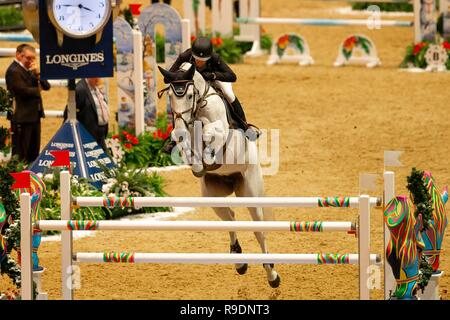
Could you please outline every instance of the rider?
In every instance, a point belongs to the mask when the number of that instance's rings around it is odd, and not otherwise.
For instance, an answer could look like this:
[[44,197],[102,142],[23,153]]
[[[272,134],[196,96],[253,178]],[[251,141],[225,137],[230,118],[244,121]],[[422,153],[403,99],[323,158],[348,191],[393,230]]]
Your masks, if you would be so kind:
[[236,75],[226,63],[222,59],[219,54],[213,52],[212,44],[210,39],[206,37],[198,37],[194,42],[191,49],[188,49],[179,55],[177,59],[170,69],[171,72],[177,72],[183,63],[188,62],[195,65],[197,70],[203,77],[207,81],[213,82],[213,85],[220,88],[225,97],[231,106],[231,115],[239,128],[247,132],[248,137],[253,140],[259,136],[259,132],[255,132],[247,122],[245,114],[240,102],[233,92],[231,83],[236,81],[237,79]]

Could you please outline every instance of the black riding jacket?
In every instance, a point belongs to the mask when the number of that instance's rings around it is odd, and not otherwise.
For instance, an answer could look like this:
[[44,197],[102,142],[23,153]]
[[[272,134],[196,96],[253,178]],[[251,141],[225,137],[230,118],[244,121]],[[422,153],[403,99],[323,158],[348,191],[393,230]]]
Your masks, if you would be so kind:
[[[206,61],[206,66],[201,70],[196,70],[202,74],[207,72],[215,74],[215,80],[226,82],[236,82],[237,78],[235,74],[231,69],[222,59],[219,54],[213,53],[210,59]],[[180,54],[176,61],[172,66],[169,71],[174,72],[178,71],[180,67],[183,63],[188,62],[192,64],[196,64],[192,55],[191,49],[187,49],[187,50]]]

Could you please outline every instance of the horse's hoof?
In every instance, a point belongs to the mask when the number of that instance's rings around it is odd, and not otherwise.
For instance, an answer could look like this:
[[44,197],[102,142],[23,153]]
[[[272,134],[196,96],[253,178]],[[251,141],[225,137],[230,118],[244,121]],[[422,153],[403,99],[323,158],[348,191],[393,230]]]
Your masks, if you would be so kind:
[[192,170],[193,175],[197,178],[201,178],[205,175],[206,171],[204,170],[198,172],[194,170]]
[[248,264],[243,264],[241,267],[237,268],[236,269],[236,270],[239,275],[243,275],[247,272],[248,266]]
[[273,288],[278,288],[280,284],[281,279],[279,275],[277,275],[276,279],[272,281],[268,280],[270,281],[268,281],[270,286]]

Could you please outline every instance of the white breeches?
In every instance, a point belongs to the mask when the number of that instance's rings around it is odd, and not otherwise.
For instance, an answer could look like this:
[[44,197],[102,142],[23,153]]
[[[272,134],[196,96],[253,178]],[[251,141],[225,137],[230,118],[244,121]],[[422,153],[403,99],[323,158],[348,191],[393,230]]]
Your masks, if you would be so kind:
[[215,81],[214,84],[221,89],[229,103],[233,103],[234,102],[236,98],[233,91],[231,82],[227,82]]

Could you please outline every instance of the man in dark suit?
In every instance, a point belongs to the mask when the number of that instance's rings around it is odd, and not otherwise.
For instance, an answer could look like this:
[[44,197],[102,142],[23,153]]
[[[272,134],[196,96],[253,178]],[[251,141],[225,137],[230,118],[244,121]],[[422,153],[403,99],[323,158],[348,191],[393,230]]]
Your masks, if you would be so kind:
[[[107,149],[105,139],[108,133],[109,111],[107,97],[102,88],[102,83],[100,78],[86,78],[79,81],[76,86],[76,118],[84,127],[96,140],[106,153]],[[67,108],[64,116],[67,118]]]
[[11,120],[12,136],[12,155],[18,155],[19,159],[31,163],[38,157],[40,148],[41,128],[41,118],[45,117],[41,94],[41,90],[50,90],[50,84],[46,81],[40,79],[40,72],[36,60],[36,52],[35,48],[27,44],[22,44],[17,47],[15,60],[8,68],[5,75],[7,88],[13,97],[13,112],[9,119]]

